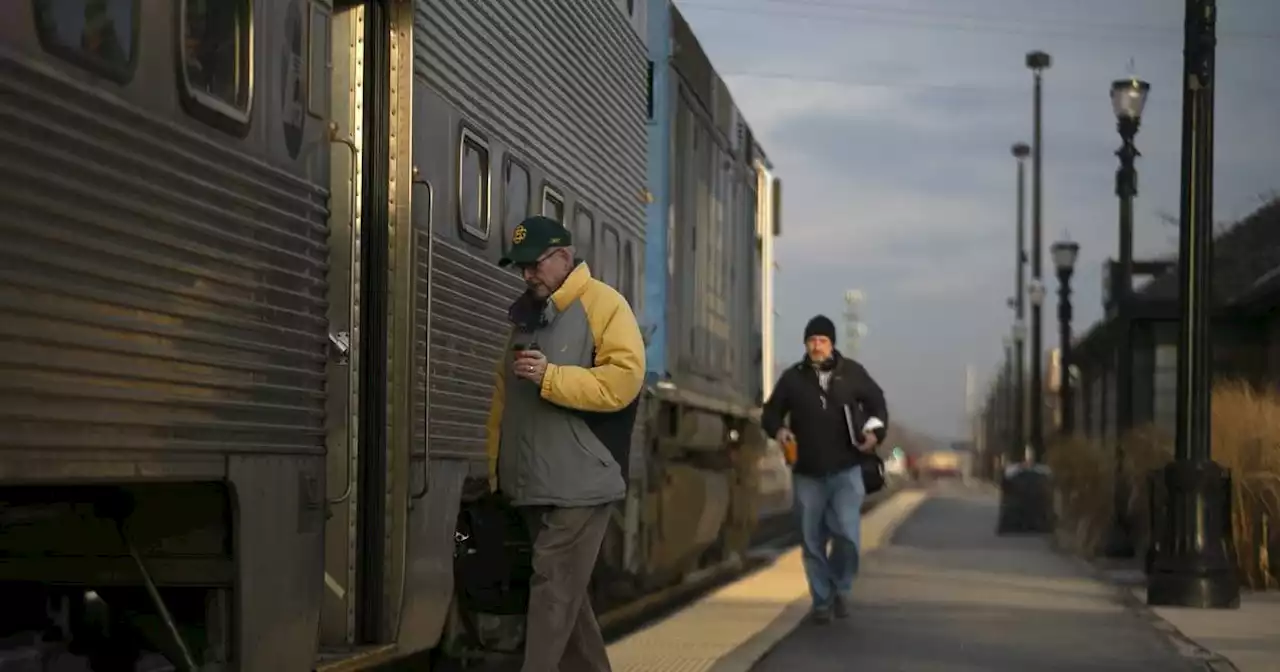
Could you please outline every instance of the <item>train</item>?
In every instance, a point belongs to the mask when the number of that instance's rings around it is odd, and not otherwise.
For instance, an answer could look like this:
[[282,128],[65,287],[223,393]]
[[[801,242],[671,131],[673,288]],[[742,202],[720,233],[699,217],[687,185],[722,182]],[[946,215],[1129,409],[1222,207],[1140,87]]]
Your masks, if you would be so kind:
[[517,222],[539,213],[564,221],[594,275],[618,289],[642,319],[648,368],[631,450],[630,483],[602,547],[591,599],[604,607],[648,595],[742,555],[763,520],[790,509],[785,467],[758,428],[759,409],[772,373],[771,240],[781,232],[781,180],[689,26],[670,0],[13,0],[0,7],[0,468],[0,669],[270,671],[369,669],[411,656],[472,647],[459,624],[485,615],[459,613],[453,571],[460,515],[487,490],[485,415],[506,332],[506,308],[523,289],[519,277],[496,264]]

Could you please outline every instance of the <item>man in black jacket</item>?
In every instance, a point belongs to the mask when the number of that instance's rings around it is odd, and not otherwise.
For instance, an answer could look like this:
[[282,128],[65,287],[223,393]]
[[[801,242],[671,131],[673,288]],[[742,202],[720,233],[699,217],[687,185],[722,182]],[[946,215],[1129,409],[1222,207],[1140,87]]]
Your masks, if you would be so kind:
[[[848,615],[847,596],[858,569],[862,503],[866,495],[860,467],[869,460],[877,445],[884,439],[889,415],[882,390],[862,365],[841,355],[835,348],[835,327],[831,320],[821,314],[809,321],[804,333],[807,358],[784,371],[762,412],[763,431],[783,444],[794,440],[797,449],[793,469],[794,504],[801,526],[804,567],[813,603],[812,619],[822,624]],[[834,542],[828,555],[828,541]]]

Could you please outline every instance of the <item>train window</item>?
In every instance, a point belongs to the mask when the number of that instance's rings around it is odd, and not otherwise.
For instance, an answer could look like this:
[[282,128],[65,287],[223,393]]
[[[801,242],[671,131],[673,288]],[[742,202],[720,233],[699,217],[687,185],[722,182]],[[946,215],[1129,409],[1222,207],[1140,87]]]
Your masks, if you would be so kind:
[[576,205],[572,234],[578,258],[583,260],[590,264],[594,263],[593,251],[594,243],[594,222],[592,213],[581,205]]
[[650,60],[647,66],[647,89],[646,93],[647,101],[647,118],[652,121],[654,117],[654,89],[655,65],[654,61]]
[[636,303],[635,291],[636,287],[636,274],[633,244],[631,240],[626,240],[622,252],[620,285],[619,290],[634,310]]
[[312,1],[311,6],[308,33],[308,112],[321,119],[327,119],[329,115],[330,99],[330,90],[329,86],[332,68],[331,55],[331,10],[324,1]]
[[519,162],[509,156],[505,159],[504,170],[503,201],[503,247],[504,251],[509,247],[512,234],[519,223],[528,215],[530,202],[530,178],[528,170]]
[[186,92],[202,105],[239,122],[248,122],[252,96],[253,23],[252,16],[253,7],[252,0],[183,0],[181,4],[182,74]]
[[562,223],[564,222],[565,208],[564,198],[561,194],[549,186],[544,185],[543,189],[542,206],[541,210],[543,216],[551,218]]
[[597,261],[600,271],[600,277],[603,282],[615,288],[619,288],[620,250],[619,234],[607,224],[601,224],[601,244]]
[[38,34],[43,47],[53,54],[122,84],[132,80],[136,62],[139,8],[137,0],[32,0]]
[[490,227],[490,158],[488,146],[470,131],[463,129],[461,136],[459,173],[459,222],[462,232],[483,240],[488,240]]

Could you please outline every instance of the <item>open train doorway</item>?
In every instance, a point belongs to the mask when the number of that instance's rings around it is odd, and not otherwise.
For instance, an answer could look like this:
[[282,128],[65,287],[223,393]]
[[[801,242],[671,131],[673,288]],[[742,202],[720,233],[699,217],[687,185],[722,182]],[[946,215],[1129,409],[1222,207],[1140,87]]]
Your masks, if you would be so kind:
[[333,355],[328,363],[327,488],[329,510],[325,537],[324,588],[320,629],[321,662],[350,656],[379,643],[382,606],[382,567],[385,500],[385,383],[386,322],[382,296],[385,290],[387,208],[386,203],[386,10],[382,3],[336,2],[327,18],[320,3],[312,3],[312,38],[327,28],[331,99],[329,321]]

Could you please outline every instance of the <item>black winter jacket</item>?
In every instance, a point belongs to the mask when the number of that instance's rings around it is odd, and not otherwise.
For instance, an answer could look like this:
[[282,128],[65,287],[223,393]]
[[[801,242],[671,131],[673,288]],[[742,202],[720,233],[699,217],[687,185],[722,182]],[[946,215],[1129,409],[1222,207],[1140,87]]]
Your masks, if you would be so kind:
[[844,411],[846,404],[851,411],[855,432],[860,438],[864,427],[873,417],[883,425],[874,430],[878,440],[883,442],[888,425],[889,417],[883,391],[862,365],[836,351],[833,355],[834,365],[826,392],[821,388],[817,373],[807,359],[787,369],[780,378],[762,413],[762,428],[769,437],[774,437],[784,425],[784,419],[789,416],[788,426],[797,439],[797,458],[793,468],[797,474],[818,477],[826,476],[860,465],[869,458],[852,444]]

